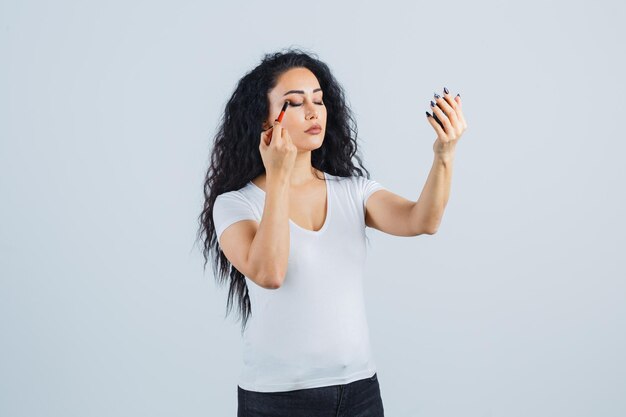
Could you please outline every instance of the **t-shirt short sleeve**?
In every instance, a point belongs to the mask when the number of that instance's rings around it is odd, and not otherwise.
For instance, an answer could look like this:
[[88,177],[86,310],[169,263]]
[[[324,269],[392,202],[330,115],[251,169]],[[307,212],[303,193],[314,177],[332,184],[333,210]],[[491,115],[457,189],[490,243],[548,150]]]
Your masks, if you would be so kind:
[[213,219],[218,240],[225,229],[233,223],[243,220],[258,220],[255,215],[250,202],[240,193],[236,191],[231,191],[219,195],[216,199],[213,208]]
[[368,179],[364,177],[357,177],[358,190],[361,197],[362,205],[365,214],[365,208],[367,200],[373,193],[377,191],[383,189],[387,189],[378,182],[374,180]]

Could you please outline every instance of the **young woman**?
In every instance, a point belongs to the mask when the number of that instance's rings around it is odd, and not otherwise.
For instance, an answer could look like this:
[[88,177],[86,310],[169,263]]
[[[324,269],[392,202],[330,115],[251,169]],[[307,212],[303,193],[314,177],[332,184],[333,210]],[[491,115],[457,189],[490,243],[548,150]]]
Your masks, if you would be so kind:
[[[371,350],[363,296],[363,280],[366,249],[366,225],[396,236],[413,236],[436,233],[448,198],[456,142],[466,127],[461,110],[460,97],[452,98],[448,92],[431,104],[437,120],[427,112],[428,119],[438,136],[433,146],[435,161],[419,201],[411,201],[393,193],[371,179],[358,154],[355,123],[342,88],[326,65],[311,54],[296,49],[265,56],[261,63],[241,79],[226,106],[222,123],[216,136],[204,187],[205,201],[200,220],[200,235],[204,236],[205,269],[210,255],[218,283],[229,282],[227,313],[236,294],[242,316],[243,360],[238,387],[238,416],[303,416],[342,415],[383,416],[383,407],[374,359]],[[353,157],[367,174],[353,164]],[[283,109],[282,121],[276,120]]]

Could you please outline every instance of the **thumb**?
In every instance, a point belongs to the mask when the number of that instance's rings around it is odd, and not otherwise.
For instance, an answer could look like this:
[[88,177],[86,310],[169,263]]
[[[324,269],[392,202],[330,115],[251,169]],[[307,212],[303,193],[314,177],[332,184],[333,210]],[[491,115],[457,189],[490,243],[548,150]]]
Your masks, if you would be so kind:
[[261,132],[260,139],[260,146],[263,150],[269,146],[268,142],[268,138],[271,138],[272,130],[271,126],[270,128],[266,130]]

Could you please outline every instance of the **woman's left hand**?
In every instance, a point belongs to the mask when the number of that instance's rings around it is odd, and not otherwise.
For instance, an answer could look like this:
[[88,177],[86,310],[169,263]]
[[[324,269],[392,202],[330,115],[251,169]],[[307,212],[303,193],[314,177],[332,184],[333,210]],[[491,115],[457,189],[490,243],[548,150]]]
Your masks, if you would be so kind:
[[427,112],[429,122],[435,130],[437,134],[437,138],[433,146],[434,153],[439,156],[450,156],[454,154],[458,141],[467,127],[462,110],[462,103],[459,95],[453,98],[445,86],[444,89],[444,96],[438,96],[435,92],[434,103],[431,100],[431,108],[434,114],[441,123],[443,127]]

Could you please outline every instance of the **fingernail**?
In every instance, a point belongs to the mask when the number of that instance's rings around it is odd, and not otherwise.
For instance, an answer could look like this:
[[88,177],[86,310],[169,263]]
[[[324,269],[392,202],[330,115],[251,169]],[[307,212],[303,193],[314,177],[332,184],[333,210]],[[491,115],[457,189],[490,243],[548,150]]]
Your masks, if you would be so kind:
[[460,94],[457,94],[458,97],[460,97]]
[[449,94],[449,91],[445,86],[444,89],[443,88],[445,94]]
[[434,96],[437,100],[438,99],[442,96],[438,95],[435,91]]
[[427,117],[432,117],[429,112],[425,111],[427,112],[425,112]]
[[431,107],[434,107],[436,105],[431,99],[430,103]]

